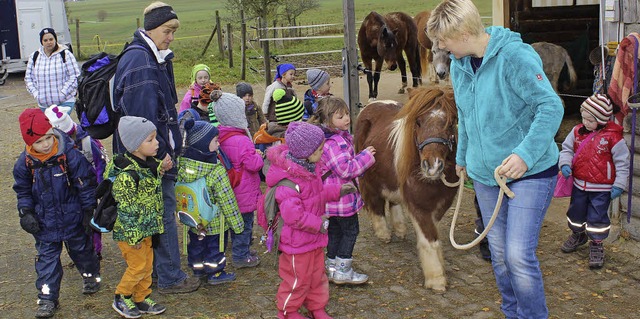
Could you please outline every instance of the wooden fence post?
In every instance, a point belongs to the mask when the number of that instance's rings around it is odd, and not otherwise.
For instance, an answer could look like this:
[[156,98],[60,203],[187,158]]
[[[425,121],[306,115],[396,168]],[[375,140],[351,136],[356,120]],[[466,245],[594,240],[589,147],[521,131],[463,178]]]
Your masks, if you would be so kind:
[[140,17],[136,18],[136,21],[137,29],[140,29],[140,18],[138,18]]
[[[265,80],[266,86],[271,85],[270,57],[269,46],[269,41],[261,41],[263,48],[263,56],[265,75]],[[262,39],[266,38],[268,34],[267,29],[267,20],[260,19],[260,28],[262,29],[260,33]]]
[[213,30],[202,52],[200,55],[200,57],[204,56],[204,55],[208,48],[213,38],[217,31],[217,26],[214,26]]
[[219,11],[217,10],[215,11],[216,21],[216,28],[218,31],[217,37],[218,43],[219,53],[222,58],[224,58],[223,45],[222,34],[222,30],[220,22]]
[[230,23],[227,23],[226,30],[227,34],[227,38],[226,38],[229,61],[229,68],[233,68],[233,49],[232,32],[232,28]]
[[246,23],[244,18],[244,14],[243,10],[240,11],[241,23],[241,80],[245,81],[246,77],[246,27]]
[[76,55],[79,59],[81,55],[80,46],[80,26],[79,19],[75,19],[76,27],[76,47],[77,45],[76,53],[77,51]]

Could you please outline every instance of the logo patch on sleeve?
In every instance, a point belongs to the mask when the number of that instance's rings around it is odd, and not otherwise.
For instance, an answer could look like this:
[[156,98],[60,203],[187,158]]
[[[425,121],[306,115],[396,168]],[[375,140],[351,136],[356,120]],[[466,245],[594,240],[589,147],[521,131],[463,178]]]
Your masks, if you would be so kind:
[[536,74],[536,78],[539,80],[542,80],[543,78],[541,74]]

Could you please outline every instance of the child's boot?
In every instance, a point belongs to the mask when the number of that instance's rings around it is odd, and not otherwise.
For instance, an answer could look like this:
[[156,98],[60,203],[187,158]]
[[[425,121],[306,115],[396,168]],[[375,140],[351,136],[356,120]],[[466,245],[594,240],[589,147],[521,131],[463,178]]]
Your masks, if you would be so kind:
[[563,244],[562,243],[561,250],[565,253],[570,253],[576,251],[578,247],[585,244],[588,240],[588,238],[585,232],[573,232]]
[[312,318],[315,319],[333,319],[332,317],[327,314],[324,308],[322,308],[320,309],[311,311]]
[[286,314],[282,311],[279,311],[278,315],[277,316],[278,319],[306,319],[308,318],[304,316],[298,312],[289,312],[285,315]]
[[604,247],[602,241],[596,241],[592,240],[590,243],[589,262],[589,267],[593,269],[598,269],[603,267],[604,261]]
[[38,309],[35,314],[36,319],[37,318],[49,318],[53,317],[57,308],[57,304],[55,301],[49,300],[45,300],[39,299],[37,303],[38,305]]
[[366,283],[368,280],[368,276],[365,274],[361,274],[354,271],[352,267],[352,258],[344,259],[336,257],[336,270],[333,277],[333,282],[336,284],[351,284],[356,285]]
[[327,274],[328,280],[329,282],[333,282],[334,272],[335,274],[336,268],[336,263],[335,258],[327,258],[325,262],[325,267]]

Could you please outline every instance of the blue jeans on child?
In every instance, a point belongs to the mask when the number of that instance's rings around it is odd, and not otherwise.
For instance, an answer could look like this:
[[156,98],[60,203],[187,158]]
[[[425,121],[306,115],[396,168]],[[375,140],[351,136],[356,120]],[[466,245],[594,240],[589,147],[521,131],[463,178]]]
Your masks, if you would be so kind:
[[154,271],[157,276],[159,288],[167,288],[181,283],[188,277],[186,273],[181,270],[181,266],[177,227],[175,213],[176,209],[175,188],[175,181],[165,176],[162,180],[162,191],[164,206],[163,220],[164,228],[164,233],[157,235],[157,243],[154,241]]
[[241,234],[236,234],[232,231],[230,231],[231,235],[232,245],[232,257],[234,262],[249,258],[250,256],[250,248],[252,236],[253,223],[254,219],[254,212],[247,213],[241,213],[244,223],[244,228]]
[[[193,270],[194,276],[199,277],[206,275],[212,275],[224,270],[226,264],[225,253],[219,251],[220,235],[207,235],[202,240],[198,240],[198,235],[190,231],[189,232],[189,242],[187,247],[188,251],[188,261],[189,267]],[[226,248],[227,236],[224,236],[224,243]]]
[[608,214],[608,209],[611,199],[611,194],[609,191],[603,192],[586,192],[579,189],[574,186],[572,192],[569,208],[567,212],[568,224],[569,228],[574,232],[583,232],[586,230],[587,235],[593,240],[603,240],[608,237],[610,225],[610,220]]
[[[498,288],[502,296],[502,310],[507,319],[516,318],[536,319],[549,317],[546,302],[542,275],[536,253],[542,223],[552,198],[557,178],[555,176],[547,178],[529,179],[513,182],[507,185],[515,194],[515,198],[511,199],[505,196],[497,217],[487,236],[491,253],[492,264]],[[499,187],[489,186],[474,181],[474,186],[485,225],[488,225],[498,198]]]
[[328,231],[328,235],[327,258],[334,259],[337,257],[345,259],[352,258],[353,251],[359,231],[359,223],[358,214],[347,217],[330,217]]
[[36,286],[38,290],[38,299],[47,300],[58,302],[60,288],[63,272],[60,256],[64,244],[71,259],[81,274],[91,274],[92,277],[99,277],[100,271],[100,264],[94,251],[91,239],[80,227],[77,232],[64,242],[52,242],[36,240],[35,247],[37,251],[37,256],[35,262],[35,268],[37,273]]

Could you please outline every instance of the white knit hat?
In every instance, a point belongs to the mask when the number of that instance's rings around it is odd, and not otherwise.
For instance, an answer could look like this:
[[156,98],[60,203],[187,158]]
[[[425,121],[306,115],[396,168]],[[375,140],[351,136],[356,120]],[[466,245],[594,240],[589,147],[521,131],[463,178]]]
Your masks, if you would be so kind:
[[68,114],[72,109],[69,107],[63,106],[59,106],[54,104],[48,107],[44,112],[53,127],[57,128],[66,133],[70,133],[74,129],[76,125]]
[[581,108],[590,114],[596,119],[597,123],[602,125],[606,124],[609,120],[612,114],[612,106],[610,101],[606,95],[600,94],[594,94],[588,98],[582,103]]

